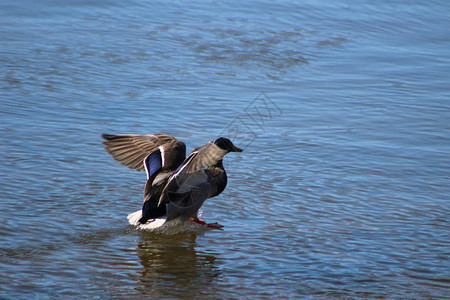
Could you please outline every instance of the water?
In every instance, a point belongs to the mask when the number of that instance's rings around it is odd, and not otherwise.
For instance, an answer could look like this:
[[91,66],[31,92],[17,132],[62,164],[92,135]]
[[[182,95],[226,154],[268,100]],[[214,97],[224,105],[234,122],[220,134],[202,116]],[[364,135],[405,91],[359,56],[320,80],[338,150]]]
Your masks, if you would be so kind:
[[[0,3],[0,105],[1,125],[0,298],[247,298],[302,298],[323,299],[386,298],[449,299],[450,277],[449,271],[450,119],[450,25],[448,1],[410,1],[403,3],[384,1],[221,2],[80,1],[25,1]],[[189,150],[227,133],[245,152],[226,156],[229,184],[222,196],[208,200],[203,207],[205,221],[224,224],[224,231],[188,232],[165,234],[138,232],[126,224],[126,215],[140,208],[145,175],[123,167],[111,159],[101,145],[100,133],[151,133],[165,132],[184,140]]]

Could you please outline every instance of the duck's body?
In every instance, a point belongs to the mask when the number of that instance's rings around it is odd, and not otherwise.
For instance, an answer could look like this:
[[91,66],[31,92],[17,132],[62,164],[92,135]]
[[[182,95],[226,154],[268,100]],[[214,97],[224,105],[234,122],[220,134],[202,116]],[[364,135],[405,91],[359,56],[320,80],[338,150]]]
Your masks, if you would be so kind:
[[185,221],[192,218],[197,221],[197,212],[206,199],[219,195],[225,188],[227,184],[227,176],[221,160],[228,152],[241,152],[242,150],[236,147],[227,138],[220,138],[201,147],[194,149],[185,160],[186,147],[184,143],[168,135],[163,134],[145,135],[104,135],[106,149],[116,160],[130,168],[141,171],[147,171],[147,180],[144,190],[144,203],[141,211],[128,215],[129,222],[133,225],[143,226],[148,223],[158,224],[173,220]]

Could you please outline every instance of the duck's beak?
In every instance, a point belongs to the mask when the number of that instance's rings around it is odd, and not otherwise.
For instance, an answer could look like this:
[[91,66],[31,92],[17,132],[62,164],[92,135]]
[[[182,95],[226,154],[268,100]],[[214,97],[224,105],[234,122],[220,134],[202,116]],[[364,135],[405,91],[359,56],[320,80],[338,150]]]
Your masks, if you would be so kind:
[[244,151],[240,148],[233,145],[233,147],[231,151],[232,152],[240,152]]

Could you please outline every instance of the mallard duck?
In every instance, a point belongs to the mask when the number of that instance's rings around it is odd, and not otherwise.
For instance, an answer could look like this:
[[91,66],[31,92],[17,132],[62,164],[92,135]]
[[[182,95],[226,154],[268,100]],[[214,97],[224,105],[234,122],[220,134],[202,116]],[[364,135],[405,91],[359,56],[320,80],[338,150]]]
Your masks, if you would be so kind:
[[142,209],[127,216],[130,224],[145,228],[156,228],[169,221],[192,221],[215,228],[222,227],[216,223],[208,225],[197,217],[198,211],[206,199],[219,195],[225,188],[227,184],[227,176],[222,163],[223,157],[230,152],[243,152],[240,148],[236,147],[228,138],[221,137],[200,147],[194,149],[186,159],[186,148],[185,143],[169,135],[159,133],[147,135],[127,134],[113,135],[103,134],[105,149],[115,160],[132,169],[146,172],[147,178],[144,190],[144,201]]

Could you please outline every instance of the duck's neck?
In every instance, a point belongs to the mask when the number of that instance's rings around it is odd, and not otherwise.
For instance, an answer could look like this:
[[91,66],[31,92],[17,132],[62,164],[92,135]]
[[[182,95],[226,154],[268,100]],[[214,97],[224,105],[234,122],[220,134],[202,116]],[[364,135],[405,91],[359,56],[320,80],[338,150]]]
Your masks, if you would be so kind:
[[209,166],[206,168],[209,169],[219,168],[223,170],[224,170],[223,163],[222,159],[221,161],[220,159],[217,163],[217,164]]
[[214,165],[208,167],[207,169],[208,177],[208,181],[212,184],[213,188],[211,192],[210,197],[213,197],[221,193],[225,188],[227,184],[227,176],[223,166],[222,160],[220,160]]

